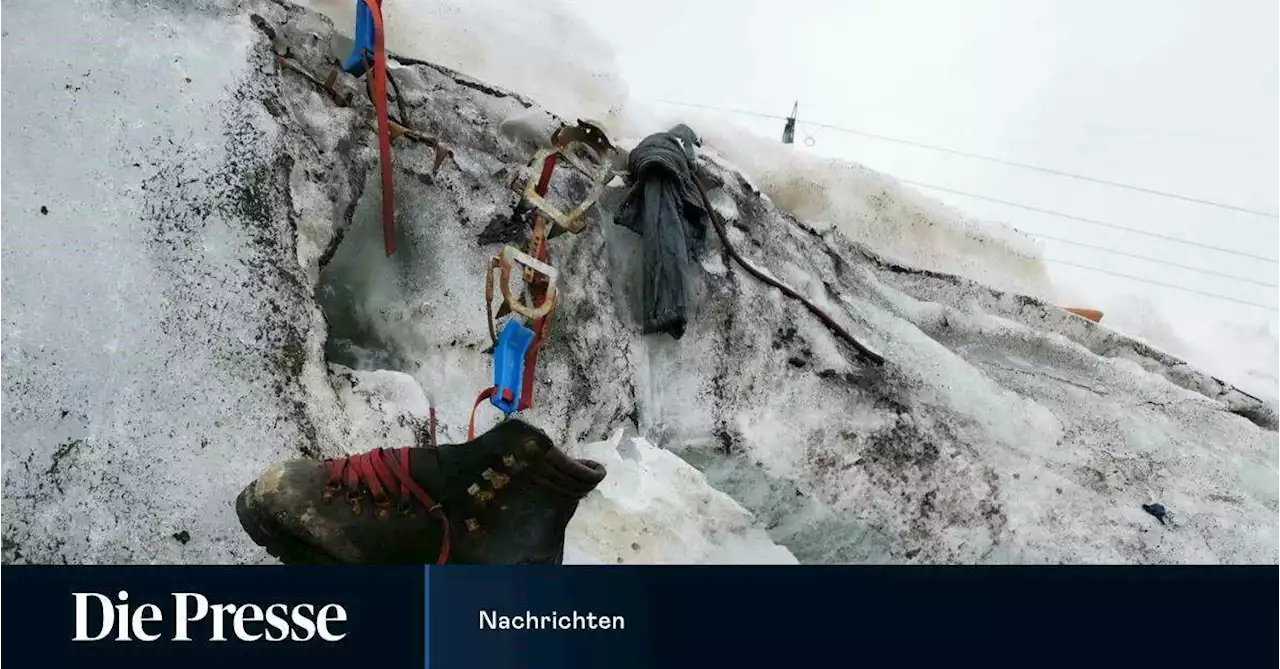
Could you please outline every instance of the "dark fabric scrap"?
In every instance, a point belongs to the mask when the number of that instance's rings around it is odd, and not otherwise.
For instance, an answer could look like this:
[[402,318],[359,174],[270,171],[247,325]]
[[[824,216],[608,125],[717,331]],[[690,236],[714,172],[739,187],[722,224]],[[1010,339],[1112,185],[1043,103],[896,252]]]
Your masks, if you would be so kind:
[[668,132],[649,135],[630,152],[628,167],[632,186],[619,208],[615,221],[643,237],[643,264],[644,271],[642,333],[666,332],[677,340],[683,336],[687,322],[689,280],[696,255],[704,245],[706,236],[706,212],[695,184],[697,136],[687,126],[679,125]]

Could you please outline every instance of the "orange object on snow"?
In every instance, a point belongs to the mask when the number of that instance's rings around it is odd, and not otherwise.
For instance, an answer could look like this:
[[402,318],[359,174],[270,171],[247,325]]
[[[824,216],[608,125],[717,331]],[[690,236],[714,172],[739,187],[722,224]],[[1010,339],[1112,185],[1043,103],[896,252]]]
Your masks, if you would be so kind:
[[1063,308],[1067,311],[1096,323],[1100,322],[1103,316],[1102,312],[1097,310],[1080,308]]

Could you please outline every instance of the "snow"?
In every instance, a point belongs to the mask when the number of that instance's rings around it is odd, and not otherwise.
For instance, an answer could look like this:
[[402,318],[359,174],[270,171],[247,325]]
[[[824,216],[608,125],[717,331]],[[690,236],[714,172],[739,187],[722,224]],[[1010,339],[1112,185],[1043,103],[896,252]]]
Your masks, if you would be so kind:
[[1103,326],[1142,341],[1157,349],[1178,357],[1259,398],[1274,408],[1278,404],[1277,392],[1280,382],[1276,372],[1280,367],[1280,323],[1275,315],[1247,318],[1248,310],[1231,316],[1217,316],[1191,306],[1183,309],[1163,310],[1145,296],[1119,291],[1104,295],[1089,295],[1069,284],[1059,292],[1068,295],[1062,300],[1074,304],[1085,304],[1104,312]]
[[796,564],[796,560],[786,549],[774,544],[764,531],[754,526],[753,516],[725,494],[710,487],[703,474],[677,456],[638,437],[625,437],[619,429],[610,439],[585,445],[580,454],[604,465],[609,473],[597,492],[582,502],[567,535],[566,564],[644,563],[649,564]]
[[1250,322],[1188,319],[1176,326],[1177,335],[1188,344],[1184,356],[1188,362],[1203,369],[1212,370],[1223,379],[1275,406],[1279,400],[1277,391],[1280,384],[1280,342],[1280,327],[1275,320]]
[[[4,40],[3,242],[4,560],[83,563],[240,561],[256,559],[225,501],[263,465],[325,439],[325,430],[296,415],[293,402],[304,394],[298,379],[313,372],[301,330],[320,315],[296,288],[297,262],[281,263],[285,230],[257,227],[260,215],[285,217],[273,190],[269,149],[279,142],[276,125],[241,97],[259,94],[262,83],[249,77],[257,36],[246,20],[231,22],[202,7],[178,11],[108,2],[8,4],[11,29]],[[187,529],[193,539],[185,546],[169,536]]]
[[[75,6],[10,3],[26,41],[52,43],[67,29],[99,37],[67,43],[55,63],[26,64],[39,51],[7,37],[5,125],[4,494],[5,562],[267,562],[237,527],[229,502],[244,483],[281,457],[326,455],[420,442],[425,411],[436,405],[441,441],[461,441],[473,397],[491,382],[482,275],[513,201],[509,179],[538,143],[549,114],[602,114],[624,145],[671,120],[627,107],[602,47],[551,2],[509,16],[494,3],[391,3],[392,49],[448,67],[406,63],[394,70],[415,124],[448,143],[455,157],[433,176],[429,148],[399,139],[395,147],[399,251],[389,259],[382,252],[376,148],[367,106],[338,109],[302,78],[274,71],[267,41],[246,17],[256,12],[317,72],[330,56],[333,34],[327,20],[268,0],[246,0],[235,14],[214,5],[161,11],[102,1]],[[689,330],[683,340],[637,334],[638,237],[610,221],[621,190],[612,187],[586,231],[551,241],[562,291],[528,415],[572,455],[603,461],[610,474],[570,523],[566,556],[572,562],[1277,563],[1277,444],[1275,404],[1261,403],[1172,356],[1173,337],[1203,340],[1130,309],[1119,327],[1139,333],[1151,346],[1060,310],[1034,245],[1000,226],[974,221],[856,164],[815,160],[707,119],[692,122],[707,139],[708,168],[724,179],[716,206],[729,214],[736,247],[755,265],[805,292],[890,362],[882,369],[866,367],[801,307],[722,260],[717,239],[702,260]],[[105,129],[73,145],[60,130],[70,123]],[[1155,500],[1169,508],[1175,523],[1163,527],[1140,508]],[[1239,333],[1257,351],[1275,338],[1275,327]],[[157,47],[135,53],[118,35],[150,39]],[[552,197],[569,200],[577,186],[558,176]],[[353,3],[311,3],[339,18]],[[498,418],[481,407],[480,428]],[[187,545],[170,536],[189,529]]]
[[[387,32],[387,48],[394,53],[431,62],[467,74],[480,81],[527,95],[544,108],[565,117],[602,117],[626,100],[626,88],[619,78],[611,48],[558,1],[539,2],[535,8],[504,0],[434,0],[430,2],[409,2],[394,0],[381,4]],[[304,0],[298,4],[314,9],[330,17],[344,35],[353,34],[355,2],[351,0]]]

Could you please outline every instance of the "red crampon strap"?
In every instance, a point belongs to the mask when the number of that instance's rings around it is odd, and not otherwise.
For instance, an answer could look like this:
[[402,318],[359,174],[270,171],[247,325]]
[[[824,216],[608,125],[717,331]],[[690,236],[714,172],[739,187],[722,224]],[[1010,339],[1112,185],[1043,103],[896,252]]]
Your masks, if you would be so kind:
[[404,447],[397,449],[376,449],[362,454],[325,461],[329,485],[340,484],[353,491],[364,487],[369,490],[378,505],[386,504],[390,496],[399,496],[401,501],[407,503],[411,499],[415,499],[429,511],[438,517],[442,526],[441,550],[436,564],[446,564],[450,550],[450,528],[448,519],[443,510],[411,476],[409,464],[410,448]]
[[[543,334],[548,316],[534,320],[531,329],[536,333],[526,357],[522,383],[521,398],[517,407],[517,412],[531,407],[538,351],[543,339]],[[539,195],[545,195],[549,185],[557,160],[554,152],[545,159],[536,190]],[[490,387],[480,393],[474,403],[470,415],[467,440],[471,441],[475,439],[475,420],[476,410],[484,401],[493,397],[496,393],[496,388]],[[548,260],[545,229],[540,239],[536,239],[537,246],[532,255],[544,263]],[[542,304],[545,299],[545,286],[536,281],[530,285],[530,290],[534,297],[534,304]],[[486,310],[492,298],[491,288],[487,284],[486,301]],[[535,232],[540,225],[545,228],[546,222],[539,217],[534,222]],[[490,319],[490,336],[494,337],[492,319]]]
[[[531,328],[534,333],[534,339],[526,356],[520,400],[517,407],[517,411],[522,411],[531,407],[532,403],[534,383],[538,356],[551,314],[547,315],[534,321]],[[535,301],[540,302],[544,297],[545,289],[535,286],[532,290]],[[545,244],[538,260],[546,261]]]
[[382,183],[382,211],[385,253],[389,256],[393,254],[396,247],[395,232],[395,208],[393,179],[391,159],[390,126],[388,114],[387,87],[387,68],[384,30],[379,0],[361,0],[369,7],[372,17],[374,29],[374,59],[372,77],[372,90],[377,120]]
[[545,196],[547,190],[555,167],[557,163],[557,154],[553,153],[545,159],[542,171],[540,175],[539,181],[536,187],[536,191],[540,196]]
[[[544,339],[544,334],[550,314],[536,320],[530,325],[535,335],[526,358],[520,400],[516,411],[522,411],[531,407],[533,396],[538,354]],[[539,195],[545,195],[555,167],[557,163],[557,154],[553,153],[545,159],[536,190]],[[545,262],[549,260],[546,236],[551,231],[547,231],[542,237],[535,242],[539,244],[532,255],[540,261]],[[535,304],[541,304],[545,297],[545,287],[535,284],[530,287]],[[545,219],[541,224],[546,227]],[[539,224],[535,222],[535,227]]]
[[475,439],[475,421],[476,409],[486,400],[494,396],[496,389],[491,387],[482,391],[478,396],[472,408],[470,415],[467,440],[471,441]]

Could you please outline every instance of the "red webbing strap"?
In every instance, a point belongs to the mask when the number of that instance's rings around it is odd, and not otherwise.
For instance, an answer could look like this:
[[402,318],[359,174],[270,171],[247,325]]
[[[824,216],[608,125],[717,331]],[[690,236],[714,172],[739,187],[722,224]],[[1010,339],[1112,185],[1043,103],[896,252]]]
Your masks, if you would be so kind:
[[396,247],[395,232],[395,212],[394,191],[391,158],[390,127],[388,112],[387,87],[387,70],[384,28],[378,0],[362,0],[371,11],[374,28],[374,60],[372,90],[377,118],[382,184],[382,211],[385,253],[389,256],[393,254]]
[[475,439],[475,419],[476,409],[486,400],[494,396],[496,390],[493,386],[482,391],[478,396],[473,405],[470,415],[467,440],[471,441]]
[[541,196],[545,196],[547,190],[555,167],[557,163],[557,154],[554,153],[545,158],[543,167],[536,190],[537,194]]
[[[534,333],[534,339],[526,356],[520,399],[516,411],[522,411],[531,407],[534,389],[534,382],[539,351],[544,339],[544,334],[550,314],[538,319],[531,324],[531,328]],[[536,191],[540,196],[545,196],[557,161],[557,154],[553,153],[545,159]],[[546,230],[533,254],[540,261],[547,262],[549,258],[547,250],[546,237],[551,231]],[[530,287],[534,304],[541,304],[545,298],[545,283],[535,282]],[[546,225],[545,218],[541,224]]]
[[400,483],[411,495],[415,497],[432,513],[440,520],[442,529],[440,553],[435,564],[442,565],[447,563],[451,548],[451,527],[447,516],[441,506],[433,500],[425,490],[412,478],[409,461],[410,448],[400,448],[398,459],[392,455],[392,461],[395,466],[393,470]]

